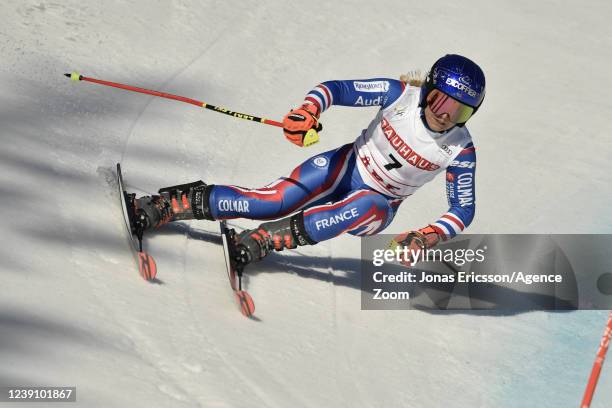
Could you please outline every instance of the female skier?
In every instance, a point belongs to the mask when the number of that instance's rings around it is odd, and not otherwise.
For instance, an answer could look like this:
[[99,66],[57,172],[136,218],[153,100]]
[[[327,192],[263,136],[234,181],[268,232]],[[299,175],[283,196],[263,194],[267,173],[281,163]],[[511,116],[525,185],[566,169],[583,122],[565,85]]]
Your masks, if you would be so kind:
[[394,241],[414,250],[434,247],[440,240],[447,240],[464,230],[473,220],[475,208],[475,149],[465,124],[479,108],[485,96],[485,76],[479,66],[468,58],[458,55],[447,55],[435,61],[422,86],[412,86],[398,80],[382,78],[323,82],[309,92],[301,106],[290,111],[283,119],[284,133],[289,141],[299,146],[308,144],[312,129],[320,129],[319,120],[320,114],[333,105],[352,106],[381,106],[373,122],[353,142],[310,158],[285,176],[262,188],[252,189],[229,185],[211,185],[201,181],[159,189],[159,195],[141,197],[135,201],[137,221],[143,229],[154,228],[171,221],[193,219],[217,220],[239,218],[258,220],[277,220],[262,223],[258,228],[243,231],[236,236],[236,261],[242,265],[262,259],[273,250],[291,249],[301,245],[312,245],[347,232],[358,236],[376,234],[388,226],[402,201],[446,169],[446,193],[450,207],[448,211],[435,221],[421,229],[399,235]]

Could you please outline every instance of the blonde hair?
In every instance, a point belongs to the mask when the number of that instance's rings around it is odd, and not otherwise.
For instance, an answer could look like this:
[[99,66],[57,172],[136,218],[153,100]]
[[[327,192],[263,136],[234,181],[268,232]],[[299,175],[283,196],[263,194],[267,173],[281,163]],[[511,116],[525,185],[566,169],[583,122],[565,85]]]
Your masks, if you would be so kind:
[[399,79],[406,84],[413,86],[418,87],[422,86],[425,81],[427,72],[424,73],[420,70],[413,70],[406,73],[407,74],[402,74]]

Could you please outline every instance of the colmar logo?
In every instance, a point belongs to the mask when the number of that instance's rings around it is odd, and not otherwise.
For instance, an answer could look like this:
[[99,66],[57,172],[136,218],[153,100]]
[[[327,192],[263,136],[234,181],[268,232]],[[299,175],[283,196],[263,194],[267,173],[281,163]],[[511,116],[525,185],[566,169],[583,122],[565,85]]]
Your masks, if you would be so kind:
[[354,81],[353,84],[356,91],[365,92],[387,92],[389,88],[389,81],[369,81],[371,82]]
[[232,200],[220,200],[217,206],[220,211],[242,212],[246,213],[250,212],[249,207],[249,201],[239,200],[236,201]]
[[457,197],[459,201],[461,207],[472,205],[474,201],[473,188],[472,189],[473,180],[472,173],[463,173],[458,176],[457,181]]

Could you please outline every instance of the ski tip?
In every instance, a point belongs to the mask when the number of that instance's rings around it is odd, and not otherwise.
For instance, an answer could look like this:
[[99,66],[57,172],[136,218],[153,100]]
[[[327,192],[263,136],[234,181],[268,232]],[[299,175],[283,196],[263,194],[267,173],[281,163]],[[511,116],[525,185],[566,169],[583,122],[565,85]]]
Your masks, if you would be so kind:
[[139,268],[139,273],[145,280],[150,281],[155,281],[157,273],[157,268],[156,263],[152,256],[151,256],[145,252],[138,252]]
[[250,317],[254,314],[255,306],[253,300],[249,294],[245,291],[235,291],[236,300],[240,308],[241,313],[246,317]]

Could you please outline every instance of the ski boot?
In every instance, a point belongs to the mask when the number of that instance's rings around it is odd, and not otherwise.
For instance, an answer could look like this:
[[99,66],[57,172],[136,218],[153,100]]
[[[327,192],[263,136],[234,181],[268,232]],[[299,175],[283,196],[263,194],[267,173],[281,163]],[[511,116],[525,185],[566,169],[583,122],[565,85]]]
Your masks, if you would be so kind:
[[210,212],[209,201],[209,197],[212,185],[207,185],[201,181],[191,183],[162,188],[158,191],[159,195],[145,196],[134,200],[135,212],[135,227],[143,231],[152,228],[156,228],[172,221],[195,219],[204,219],[213,220]]
[[261,260],[273,250],[280,251],[284,249],[293,249],[299,246],[316,244],[316,242],[309,237],[305,230],[303,216],[303,211],[292,216],[279,220],[261,224],[257,229],[245,230],[235,236],[235,244],[234,259],[238,268],[242,269],[249,263]]

